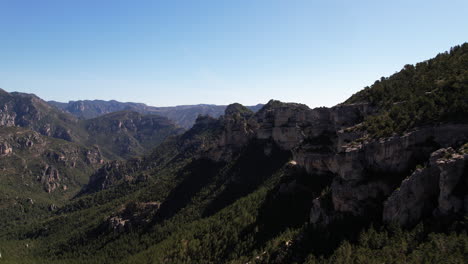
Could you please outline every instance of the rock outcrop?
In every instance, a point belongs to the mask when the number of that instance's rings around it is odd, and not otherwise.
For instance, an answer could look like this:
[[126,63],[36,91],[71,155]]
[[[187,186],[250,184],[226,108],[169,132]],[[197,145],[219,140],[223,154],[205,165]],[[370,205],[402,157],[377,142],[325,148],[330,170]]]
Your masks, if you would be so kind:
[[411,225],[416,223],[425,216],[436,215],[434,216],[467,213],[468,192],[466,187],[468,182],[468,154],[461,151],[456,152],[451,148],[436,150],[431,156],[429,161],[425,168],[419,168],[406,179],[402,182],[400,187],[392,193],[390,197],[385,201],[383,213],[383,220],[387,222],[396,222],[401,225]]
[[[333,203],[333,214],[344,213],[356,216],[362,216],[382,210],[384,202],[399,185],[406,175],[419,164],[422,164],[428,160],[432,152],[441,147],[447,147],[458,144],[467,140],[468,130],[468,125],[443,125],[418,129],[403,136],[395,136],[391,138],[370,141],[350,146],[343,146],[342,151],[335,154],[331,153],[324,154],[304,151],[300,149],[294,153],[295,159],[301,165],[312,175],[321,172],[328,172],[335,175],[331,186],[331,199]],[[422,180],[429,171],[418,171],[410,179],[415,182],[412,186],[418,186],[423,189],[412,190],[412,195],[427,202],[427,199],[415,193],[428,193],[423,187],[425,183],[430,188],[438,185],[429,179],[422,185]],[[323,210],[315,206],[311,211],[311,221],[318,220],[317,215],[323,215]],[[406,220],[402,218],[401,223],[408,223],[419,217],[408,216]],[[393,214],[389,208],[386,218]],[[416,209],[410,213],[420,216]]]
[[45,190],[49,193],[50,193],[59,187],[60,185],[61,180],[60,175],[58,170],[52,166],[48,165],[45,165],[42,174],[39,178],[39,180],[43,185]]
[[362,122],[363,118],[373,112],[373,108],[363,104],[337,106],[332,108],[322,108],[310,109],[305,105],[293,103],[286,103],[272,100],[256,113],[255,113],[238,104],[228,106],[226,113],[217,120],[218,131],[220,131],[212,143],[204,146],[209,155],[206,155],[214,160],[229,160],[234,152],[235,153],[253,139],[264,140],[272,140],[283,149],[291,151],[307,142],[314,142],[318,141],[323,145],[323,139],[331,145],[335,146],[338,139],[339,130]]
[[120,233],[125,232],[131,230],[133,226],[137,226],[141,227],[149,223],[160,208],[162,203],[155,201],[153,202],[131,202],[125,205],[114,215],[109,217],[107,221],[109,229],[115,232]]
[[4,142],[2,143],[0,143],[0,156],[4,156],[8,155],[12,153],[12,149],[10,145],[8,143]]
[[32,94],[18,93],[8,93],[2,90],[0,93],[0,127],[23,127],[31,129],[44,135],[62,139],[69,141],[78,141],[79,135],[71,132],[78,129],[77,123],[77,119],[52,107],[40,98]]

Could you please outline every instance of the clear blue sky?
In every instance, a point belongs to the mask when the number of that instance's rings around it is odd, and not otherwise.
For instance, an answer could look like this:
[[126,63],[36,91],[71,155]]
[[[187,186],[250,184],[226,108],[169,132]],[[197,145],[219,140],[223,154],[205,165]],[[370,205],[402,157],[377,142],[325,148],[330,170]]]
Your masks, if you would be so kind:
[[225,104],[236,102],[249,105],[268,101],[272,98],[284,101],[305,103],[311,107],[335,105],[382,76],[388,76],[402,68],[405,64],[418,62],[430,58],[452,46],[468,41],[468,1],[411,1],[385,1],[243,0],[180,1],[134,0],[0,0],[0,87],[6,90],[33,93],[47,100],[64,101],[82,99],[99,99],[142,102],[157,106],[204,103]]

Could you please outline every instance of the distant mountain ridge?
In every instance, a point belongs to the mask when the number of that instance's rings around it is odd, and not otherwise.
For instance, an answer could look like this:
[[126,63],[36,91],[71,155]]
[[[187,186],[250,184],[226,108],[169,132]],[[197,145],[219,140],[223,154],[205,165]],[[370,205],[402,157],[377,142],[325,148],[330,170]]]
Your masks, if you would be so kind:
[[[121,102],[113,100],[108,101],[100,100],[80,100],[78,101],[70,101],[67,103],[53,101],[49,101],[48,103],[62,110],[71,114],[80,119],[88,119],[95,118],[102,115],[118,111],[129,110],[141,113],[142,114],[155,114],[169,118],[171,120],[181,127],[188,129],[195,123],[196,118],[200,115],[208,115],[216,118],[224,114],[227,105],[200,104],[196,105],[183,105],[168,107],[161,107],[149,106],[143,103],[125,102]],[[254,106],[248,106],[246,107],[255,112],[259,110],[264,104],[258,104]]]

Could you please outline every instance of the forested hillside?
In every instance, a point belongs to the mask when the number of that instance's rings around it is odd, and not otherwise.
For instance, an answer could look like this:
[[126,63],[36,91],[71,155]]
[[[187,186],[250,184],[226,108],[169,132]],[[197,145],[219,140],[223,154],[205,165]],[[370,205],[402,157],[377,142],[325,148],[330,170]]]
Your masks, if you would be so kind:
[[370,117],[365,123],[365,127],[369,132],[377,137],[390,135],[394,133],[400,133],[410,128],[439,122],[460,121],[466,120],[468,113],[468,43],[453,47],[449,52],[441,53],[432,59],[412,65],[408,64],[399,72],[387,78],[383,77],[371,86],[366,88],[349,98],[344,104],[367,102],[381,109],[379,115]]

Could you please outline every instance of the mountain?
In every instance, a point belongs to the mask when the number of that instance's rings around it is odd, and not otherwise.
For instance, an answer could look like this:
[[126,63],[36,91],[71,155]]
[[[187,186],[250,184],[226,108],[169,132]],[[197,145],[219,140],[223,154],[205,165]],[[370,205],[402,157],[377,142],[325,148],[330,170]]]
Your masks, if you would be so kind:
[[[48,213],[37,208],[37,219],[0,230],[1,261],[13,263],[341,263],[465,263],[467,254],[468,200],[468,103],[466,75],[468,59],[468,44],[463,44],[426,62],[421,66],[406,66],[401,72],[383,79],[335,107],[311,109],[305,105],[272,100],[255,112],[239,104],[228,105],[220,117],[198,116],[193,126],[183,133],[169,137],[147,154],[129,159],[106,162],[91,174],[87,183],[76,196]],[[25,213],[19,210],[12,213],[13,217],[22,217]],[[132,115],[130,111],[115,115]],[[112,130],[104,133],[112,136]]]
[[79,128],[77,119],[71,115],[64,113],[49,105],[49,104],[33,94],[18,93],[18,92],[9,93],[0,89],[0,103],[1,107],[0,112],[0,126],[5,127],[11,127],[16,126],[29,128],[38,132],[44,135],[71,141],[78,141],[85,136],[85,132]]
[[129,111],[122,111],[86,120],[81,120],[68,113],[51,106],[46,102],[35,95],[15,92],[9,93],[0,89],[0,127],[23,127],[37,132],[42,135],[66,140],[90,147],[96,146],[101,149],[105,159],[122,159],[143,154],[161,143],[166,137],[179,134],[184,130],[164,117],[152,114],[146,115]]
[[88,180],[90,175],[109,159],[121,159],[141,155],[171,136],[180,134],[183,130],[164,117],[153,115],[144,115],[134,112],[122,111],[87,120],[80,120],[51,106],[35,95],[14,92],[10,93],[0,90],[0,163],[0,180],[3,184],[0,190],[0,207],[5,214],[1,219],[1,228],[6,230],[20,224],[28,224],[37,220],[38,215],[43,217],[50,216],[56,208],[75,196]]
[[[185,105],[170,107],[155,107],[140,103],[120,102],[113,100],[109,101],[97,100],[84,100],[80,101],[71,101],[67,103],[63,103],[54,101],[49,101],[48,103],[81,119],[89,119],[98,117],[98,116],[118,111],[129,110],[145,114],[155,114],[167,117],[181,127],[188,129],[193,125],[198,115],[209,115],[216,118],[223,114],[226,106],[222,105],[211,105],[207,104],[191,105]],[[259,104],[254,106],[247,107],[254,111],[258,111],[263,105]]]

